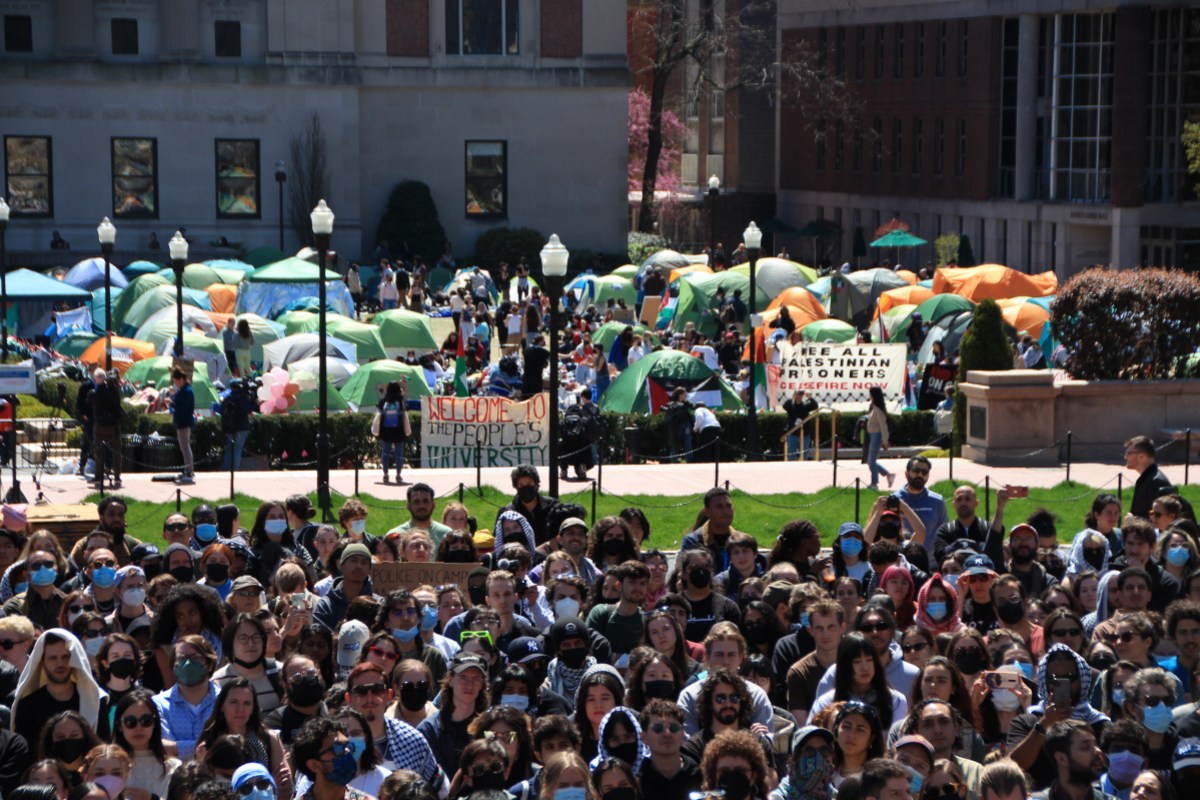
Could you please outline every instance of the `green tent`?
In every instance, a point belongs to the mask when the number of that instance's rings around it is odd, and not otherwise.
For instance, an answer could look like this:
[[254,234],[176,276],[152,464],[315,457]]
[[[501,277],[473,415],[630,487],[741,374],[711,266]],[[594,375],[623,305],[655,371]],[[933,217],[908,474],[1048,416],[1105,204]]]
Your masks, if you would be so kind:
[[618,276],[610,275],[596,278],[594,282],[594,302],[599,309],[604,309],[609,299],[623,299],[628,308],[635,309],[637,300],[637,291],[632,280]]
[[[162,353],[164,345],[174,341],[177,331],[177,309],[172,305],[156,312],[140,327],[132,338],[152,343]],[[212,319],[202,311],[192,306],[185,304],[183,308],[183,324],[185,335],[198,329],[206,335],[216,336],[220,333]]]
[[610,275],[618,276],[633,280],[638,275],[639,267],[633,264],[625,264],[613,270]]
[[[808,286],[819,278],[816,271],[811,268],[791,260],[775,257],[767,257],[758,259],[756,266],[756,290],[772,298],[779,295],[787,288]],[[750,268],[749,262],[732,268],[730,271],[748,276]]]
[[[277,319],[276,322],[283,325],[286,336],[304,332],[316,332],[319,328],[319,314],[308,310],[297,309],[288,312]],[[327,313],[327,322],[336,315]]]
[[142,275],[157,273],[162,267],[158,264],[144,260],[139,260],[133,262],[122,269],[126,277],[132,279]]
[[100,338],[98,334],[80,331],[75,331],[66,335],[54,342],[53,347],[60,355],[70,358],[78,358],[91,343]]
[[283,260],[287,257],[285,253],[273,247],[267,246],[262,246],[249,251],[242,260],[247,264],[257,268]]
[[[902,343],[907,341],[907,333],[912,321],[912,315],[917,309],[917,305],[903,304],[891,308],[882,314],[885,328],[888,333],[888,341],[894,343]],[[877,323],[872,331],[877,333]]]
[[[164,355],[135,362],[125,374],[124,379],[134,385],[143,386],[149,381],[154,381],[156,388],[163,389],[171,384],[171,374],[173,366],[173,356]],[[193,379],[192,383],[196,409],[203,410],[210,408],[212,404],[218,401],[219,395],[208,374],[207,364],[198,360],[194,365]]]
[[972,310],[975,305],[971,300],[960,295],[944,293],[935,295],[919,304],[915,311],[921,314],[922,320],[931,324],[945,316],[959,312]]
[[296,257],[291,257],[261,267],[244,279],[250,282],[257,283],[310,283],[315,284],[323,277],[328,281],[336,281],[341,280],[341,276],[335,271],[327,269],[321,271],[317,265]]
[[408,385],[407,396],[412,399],[431,395],[423,371],[420,367],[395,361],[382,360],[369,363],[361,366],[339,391],[347,402],[358,409],[367,410],[375,406],[380,397],[376,387],[381,387],[392,381],[398,381],[402,377],[407,379]]
[[[455,276],[447,267],[438,266],[428,271],[425,282],[427,292],[440,291],[446,287]],[[516,281],[514,276],[512,283],[515,285]]]
[[263,363],[263,345],[268,344],[282,338],[286,335],[283,326],[252,313],[237,315],[235,325],[242,320],[246,320],[251,330],[254,342],[251,348],[251,361],[259,364]]
[[[300,385],[300,390],[297,396],[297,403],[288,412],[317,411],[319,403],[318,377],[309,371],[298,369],[289,369],[289,377]],[[349,405],[342,395],[327,378],[327,410],[333,412],[350,410]]]
[[384,347],[390,356],[402,355],[411,350],[421,353],[427,351],[435,351],[439,349],[439,345],[434,338],[430,318],[423,314],[405,309],[392,309],[376,314],[372,321],[378,326]]
[[359,322],[339,315],[327,315],[327,330],[329,334],[354,344],[357,348],[357,359],[359,364],[378,359],[384,359],[388,358],[378,327],[372,324]]
[[127,287],[121,292],[121,296],[114,298],[112,306],[112,317],[118,329],[123,322],[134,303],[145,294],[156,287],[172,285],[173,281],[154,273],[149,273],[132,278]]
[[855,337],[857,332],[853,326],[843,321],[831,319],[813,321],[801,328],[802,338],[806,341],[824,343],[830,341],[837,343],[844,343],[852,341]]
[[[679,281],[679,299],[674,313],[672,326],[674,330],[682,331],[687,322],[693,322],[698,330],[711,337],[717,335],[718,307],[717,288],[724,288],[727,297],[732,298],[735,291],[740,289],[743,301],[751,312],[764,310],[772,298],[759,287],[756,304],[749,303],[749,278],[747,274],[730,271],[724,271],[714,274],[698,272],[683,276]],[[744,326],[748,331],[749,319],[748,314]]]
[[700,359],[678,350],[660,350],[638,361],[615,378],[599,400],[601,411],[651,414],[651,383],[655,384],[667,396],[675,388],[682,386],[690,392],[703,392],[716,393],[720,400],[719,407],[725,410],[742,410],[744,406],[732,388]]
[[[615,322],[602,323],[592,334],[592,340],[595,345],[603,349],[606,354],[612,343],[627,326],[627,322]],[[639,323],[632,326],[636,334],[643,336],[643,338],[650,337],[654,343],[658,341],[656,334]]]
[[[157,312],[164,308],[176,306],[176,290],[174,285],[159,285],[146,292],[131,305],[121,322],[120,335],[131,336]],[[183,303],[189,305],[205,310],[211,310],[211,299],[205,291],[184,288],[183,293]]]
[[[195,263],[185,266],[183,276],[183,284],[185,288],[205,290],[210,286],[216,284],[224,284],[235,285],[243,280],[247,274],[244,270],[219,268],[201,263]],[[174,271],[167,267],[157,273],[174,283]]]

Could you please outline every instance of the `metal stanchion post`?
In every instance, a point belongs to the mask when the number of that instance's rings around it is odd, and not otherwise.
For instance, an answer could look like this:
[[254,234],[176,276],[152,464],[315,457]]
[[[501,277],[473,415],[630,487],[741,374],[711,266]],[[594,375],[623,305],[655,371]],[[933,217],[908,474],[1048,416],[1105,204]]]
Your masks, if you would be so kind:
[[182,502],[181,497],[181,490],[177,488],[176,491],[176,512],[181,513]]
[[597,473],[596,484],[601,490],[602,488],[604,443],[602,439],[597,445]]
[[953,428],[950,436],[949,459],[949,480],[954,481],[954,464],[955,442],[956,434]]
[[837,487],[838,458],[839,454],[839,440],[836,425],[832,425],[832,464],[833,468],[832,475],[832,486]]
[[476,449],[476,475],[477,491],[480,497],[482,497],[482,489],[481,472],[482,468],[481,463],[481,445],[477,440]]
[[985,477],[985,490],[984,494],[985,514],[984,518],[986,521],[991,519],[990,511],[990,474]]
[[464,503],[465,488],[465,484],[460,481],[458,488],[458,500],[460,504]]
[[1066,482],[1069,484],[1071,480],[1072,443],[1073,434],[1072,431],[1068,430],[1067,435],[1066,468]]
[[860,500],[861,478],[857,477],[855,479],[855,522],[859,524],[860,518]]
[[358,497],[360,493],[360,464],[357,458],[354,463],[354,496]]
[[596,481],[591,481],[591,518],[594,524],[596,520],[597,492],[597,485]]
[[730,482],[727,478],[724,483],[724,488],[727,493],[730,489]]
[[1123,493],[1123,473],[1118,473],[1117,480],[1117,494],[1119,503],[1122,499]]
[[1190,427],[1186,429],[1185,444],[1185,462],[1184,485],[1189,484],[1189,479],[1191,455],[1191,442],[1192,430]]
[[235,498],[235,472],[233,465],[232,457],[231,455],[229,476],[230,484],[230,501],[233,502]]
[[715,456],[714,461],[714,487],[719,486],[720,481],[719,477],[720,459],[721,440],[718,438],[714,444],[714,452]]

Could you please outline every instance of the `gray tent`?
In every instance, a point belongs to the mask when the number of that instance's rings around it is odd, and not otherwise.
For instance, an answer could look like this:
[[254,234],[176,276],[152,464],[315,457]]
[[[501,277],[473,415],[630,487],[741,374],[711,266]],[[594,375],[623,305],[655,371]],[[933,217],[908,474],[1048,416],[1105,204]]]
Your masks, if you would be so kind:
[[890,270],[881,268],[876,268],[845,274],[835,273],[832,277],[830,300],[830,316],[849,322],[860,329],[870,322],[880,294],[885,291],[909,285],[908,281]]

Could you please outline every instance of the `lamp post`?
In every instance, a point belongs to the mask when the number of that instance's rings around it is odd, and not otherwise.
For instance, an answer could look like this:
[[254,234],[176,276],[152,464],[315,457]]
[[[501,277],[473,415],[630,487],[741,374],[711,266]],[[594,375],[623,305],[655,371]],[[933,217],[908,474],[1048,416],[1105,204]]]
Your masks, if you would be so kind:
[[183,286],[182,282],[184,269],[188,258],[188,243],[178,230],[169,242],[169,251],[175,276],[177,323],[177,334],[175,346],[175,358],[182,358],[184,352],[183,339],[182,290]]
[[115,242],[116,230],[108,217],[104,217],[98,227],[97,232],[102,254],[104,259],[105,318],[105,371],[111,371],[112,367],[111,309],[111,259]]
[[548,449],[548,460],[550,469],[549,490],[552,497],[558,497],[559,465],[559,369],[558,338],[560,322],[559,309],[570,252],[562,245],[557,234],[552,235],[540,254],[550,302],[550,368],[549,411],[550,425]]
[[720,188],[720,179],[715,173],[708,179],[709,219],[709,267],[715,269],[715,210]]
[[[2,338],[0,363],[7,363],[9,349],[7,323],[8,303],[6,280],[7,267],[5,238],[7,226],[10,215],[10,208],[2,196],[0,196],[0,334]],[[13,395],[6,398],[8,404],[7,413],[10,427],[8,449],[12,473],[10,490],[7,495],[8,502],[24,502],[17,476],[17,441],[15,425],[17,398]]]
[[759,460],[759,449],[756,398],[756,377],[757,343],[754,332],[760,323],[755,320],[760,317],[756,312],[756,269],[761,247],[762,232],[752,220],[743,235],[750,261],[749,276],[749,305],[751,313],[750,358],[747,439],[749,452],[748,460]]
[[287,178],[284,161],[278,160],[275,164],[275,179],[278,186],[279,208],[279,248],[282,253],[284,250],[284,220],[285,214],[283,198],[284,184]]
[[329,440],[327,422],[326,296],[327,292],[324,272],[335,216],[322,198],[310,214],[312,229],[319,254],[318,269],[319,305],[318,357],[319,361],[318,390],[318,501],[326,515],[329,511],[330,505],[329,476],[330,468]]

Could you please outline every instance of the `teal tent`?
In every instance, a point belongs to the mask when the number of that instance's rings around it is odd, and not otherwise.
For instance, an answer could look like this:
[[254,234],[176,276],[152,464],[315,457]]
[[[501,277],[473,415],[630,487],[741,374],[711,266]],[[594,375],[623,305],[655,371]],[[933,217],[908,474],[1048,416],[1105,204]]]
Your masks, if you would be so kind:
[[28,269],[15,269],[6,275],[6,287],[10,305],[8,312],[8,322],[12,332],[28,338],[41,334],[51,326],[53,313],[59,305],[79,306],[88,302],[92,296],[89,291]]
[[727,410],[742,410],[744,406],[732,388],[700,359],[678,350],[659,350],[636,362],[615,378],[598,401],[602,411],[650,414],[678,387],[684,387],[695,399],[702,399],[711,407]]
[[[129,308],[120,323],[119,335],[133,337],[137,330],[149,320],[156,312],[168,307],[174,307],[176,303],[176,290],[174,285],[160,285],[152,288],[136,300]],[[211,299],[205,291],[185,288],[183,292],[183,303],[205,310],[211,311]]]
[[283,260],[288,256],[280,250],[269,246],[262,246],[254,249],[248,252],[242,260],[251,266],[257,268]]
[[157,273],[162,268],[162,265],[144,260],[138,260],[124,267],[122,272],[131,280],[141,275]]
[[320,275],[324,275],[326,281],[340,281],[341,277],[336,271],[326,269],[322,272],[318,266],[303,259],[295,257],[290,257],[259,268],[246,277],[247,281],[257,283],[311,283],[315,285]]

